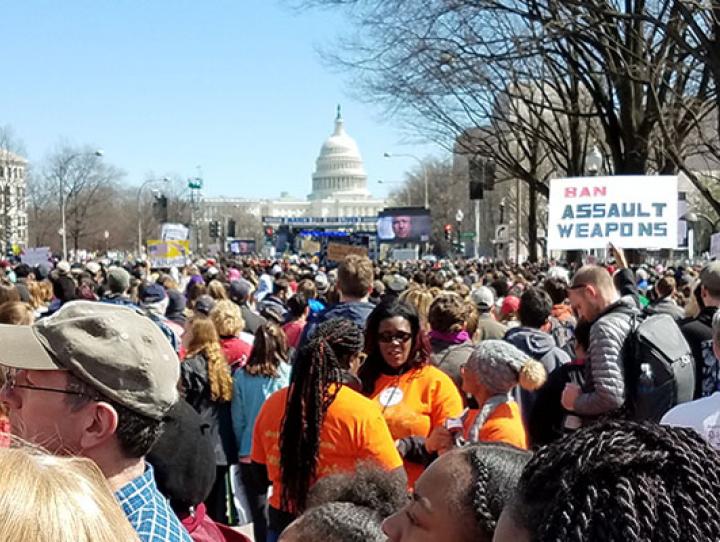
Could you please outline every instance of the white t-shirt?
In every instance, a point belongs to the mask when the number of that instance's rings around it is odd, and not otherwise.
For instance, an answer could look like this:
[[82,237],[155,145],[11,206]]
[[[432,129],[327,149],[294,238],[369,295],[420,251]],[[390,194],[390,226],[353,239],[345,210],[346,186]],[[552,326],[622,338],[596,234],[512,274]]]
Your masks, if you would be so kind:
[[660,424],[679,427],[685,427],[693,429],[706,439],[715,449],[720,449],[720,392],[716,392],[710,396],[686,403],[680,404],[668,411],[662,419]]

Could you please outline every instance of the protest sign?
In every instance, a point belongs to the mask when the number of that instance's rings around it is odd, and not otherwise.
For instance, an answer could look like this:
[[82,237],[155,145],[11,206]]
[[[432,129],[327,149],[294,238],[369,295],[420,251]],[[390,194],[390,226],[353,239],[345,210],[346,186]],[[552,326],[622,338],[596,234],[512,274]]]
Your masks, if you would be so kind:
[[368,256],[368,251],[367,247],[339,243],[333,242],[327,243],[327,259],[331,261],[340,262],[347,256],[351,254],[355,254],[361,256]]
[[30,266],[30,267],[34,267],[42,263],[47,264],[51,255],[51,251],[49,247],[37,247],[33,248],[26,248],[20,256],[21,262]]
[[711,237],[710,255],[716,258],[720,258],[720,233],[714,233]]
[[189,229],[182,224],[168,223],[163,223],[161,230],[161,240],[166,241],[180,240],[181,241],[189,239]]
[[176,240],[172,241],[150,240],[147,243],[147,252],[150,263],[153,268],[178,267],[186,265],[186,261],[190,254],[189,241],[180,241]]
[[556,179],[551,180],[548,216],[548,249],[553,250],[566,250],[606,248],[610,242],[621,248],[677,248],[678,181],[676,176],[627,176]]

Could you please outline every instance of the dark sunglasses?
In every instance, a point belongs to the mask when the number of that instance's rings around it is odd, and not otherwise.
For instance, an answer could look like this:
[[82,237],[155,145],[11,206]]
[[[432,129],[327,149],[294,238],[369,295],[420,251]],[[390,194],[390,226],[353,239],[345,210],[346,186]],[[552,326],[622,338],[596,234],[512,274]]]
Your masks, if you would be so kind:
[[412,333],[402,332],[398,332],[394,333],[382,333],[378,335],[379,342],[384,343],[392,343],[396,341],[402,344],[408,342],[412,337]]

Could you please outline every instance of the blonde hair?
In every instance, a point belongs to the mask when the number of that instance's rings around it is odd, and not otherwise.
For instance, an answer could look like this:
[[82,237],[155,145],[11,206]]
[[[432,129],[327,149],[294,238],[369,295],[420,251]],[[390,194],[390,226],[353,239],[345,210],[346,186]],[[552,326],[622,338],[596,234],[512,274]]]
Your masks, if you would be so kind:
[[224,284],[216,279],[214,279],[209,282],[207,289],[208,295],[209,295],[216,300],[223,300],[228,299],[227,291]]
[[0,305],[0,323],[4,324],[21,325],[32,325],[35,319],[33,309],[30,304],[25,303],[18,301],[10,301]]
[[228,365],[220,343],[218,334],[212,321],[204,317],[194,317],[190,323],[191,338],[186,357],[202,354],[206,358],[208,366],[208,376],[212,400],[222,402],[231,401],[233,384]]
[[0,449],[0,541],[10,542],[139,542],[138,537],[120,508],[99,468],[90,459],[54,456],[27,446]]
[[210,312],[209,316],[215,326],[217,332],[220,337],[233,337],[238,336],[240,332],[244,330],[245,324],[239,306],[230,300],[219,300]]
[[416,287],[404,291],[400,296],[400,300],[415,307],[420,317],[421,322],[424,328],[427,328],[430,307],[433,302],[434,296],[427,288]]

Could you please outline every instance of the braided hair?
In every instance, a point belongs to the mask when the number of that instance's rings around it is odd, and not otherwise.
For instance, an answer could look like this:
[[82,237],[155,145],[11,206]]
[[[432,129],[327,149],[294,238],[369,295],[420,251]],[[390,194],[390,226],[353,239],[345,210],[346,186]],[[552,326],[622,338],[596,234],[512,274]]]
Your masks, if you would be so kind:
[[720,539],[720,454],[691,429],[617,421],[609,421],[585,428],[566,438],[541,449],[528,464],[522,475],[515,500],[509,510],[514,520],[529,531],[531,539],[537,542],[602,540],[610,542],[631,540],[661,542],[674,541],[700,542]]
[[364,343],[363,331],[351,321],[342,319],[333,319],[320,325],[310,341],[300,348],[294,363],[287,403],[280,436],[280,458],[282,490],[281,500],[283,509],[293,512],[302,511],[305,507],[309,487],[315,477],[320,448],[320,435],[325,414],[339,392],[339,385],[331,389],[334,384],[342,382],[344,370],[349,368],[351,357],[362,350]]
[[472,518],[472,528],[465,529],[467,541],[482,542],[491,542],[497,522],[504,507],[510,500],[523,469],[532,455],[528,452],[503,443],[475,443],[445,455],[458,454],[470,466],[471,474],[469,480],[462,475],[455,478],[456,490],[452,492],[456,497],[457,502],[453,509],[462,511],[461,518]]

